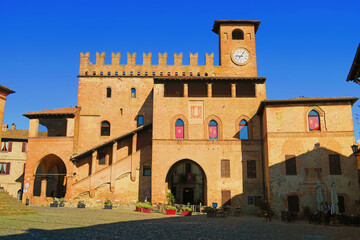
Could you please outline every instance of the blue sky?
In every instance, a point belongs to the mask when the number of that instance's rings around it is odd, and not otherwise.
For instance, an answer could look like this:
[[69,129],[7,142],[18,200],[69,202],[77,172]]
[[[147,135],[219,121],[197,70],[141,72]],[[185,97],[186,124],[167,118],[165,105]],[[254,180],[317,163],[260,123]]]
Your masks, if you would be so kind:
[[[79,68],[79,52],[89,52],[94,63],[96,53],[105,51],[107,56],[106,63],[110,63],[111,52],[122,52],[122,63],[126,63],[126,52],[137,52],[138,57],[137,64],[141,63],[142,52],[152,52],[156,57],[158,52],[168,52],[168,62],[173,62],[173,53],[184,52],[184,63],[188,63],[188,52],[199,52],[199,63],[204,65],[204,53],[215,53],[215,64],[218,64],[218,36],[211,31],[215,19],[262,20],[261,24],[256,36],[258,69],[258,75],[267,77],[267,93],[268,99],[292,98],[301,96],[310,97],[359,96],[360,85],[345,82],[357,48],[360,42],[359,17],[360,1],[249,1],[131,1],[35,1],[2,0],[0,4],[0,68],[1,74],[0,83],[13,89],[17,92],[9,96],[6,103],[4,123],[9,124],[15,122],[18,128],[28,129],[28,119],[21,115],[25,112],[73,106],[77,103],[77,76]],[[359,127],[355,122],[356,138],[359,138]],[[354,114],[360,114],[359,107],[354,106]]]

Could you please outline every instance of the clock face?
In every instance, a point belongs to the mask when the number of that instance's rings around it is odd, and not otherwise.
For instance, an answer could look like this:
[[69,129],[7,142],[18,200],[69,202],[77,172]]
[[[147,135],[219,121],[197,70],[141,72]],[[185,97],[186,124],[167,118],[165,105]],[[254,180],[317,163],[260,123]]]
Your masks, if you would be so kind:
[[247,63],[249,59],[249,53],[246,49],[242,48],[239,48],[234,51],[232,55],[232,60],[237,64],[242,65]]

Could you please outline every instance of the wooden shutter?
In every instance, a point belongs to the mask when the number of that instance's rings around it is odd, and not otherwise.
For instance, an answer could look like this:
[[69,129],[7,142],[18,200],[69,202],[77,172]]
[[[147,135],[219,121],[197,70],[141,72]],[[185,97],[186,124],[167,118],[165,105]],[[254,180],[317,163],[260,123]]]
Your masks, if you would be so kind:
[[224,178],[230,178],[230,160],[221,160],[221,177]]
[[10,162],[6,163],[6,170],[5,174],[10,174]]
[[222,193],[222,206],[231,205],[231,191],[229,190],[222,190],[221,195]]
[[26,142],[22,142],[22,152],[26,152],[27,143]]
[[247,163],[247,178],[256,178],[256,161],[254,160],[248,160]]
[[333,154],[329,155],[329,161],[330,171],[330,175],[341,175],[341,170],[340,159],[340,155],[336,154]]
[[8,143],[8,152],[12,152],[12,143],[14,142],[10,141]]
[[295,155],[286,155],[285,157],[286,161],[285,159],[286,171],[286,175],[297,175],[296,163],[296,159]]

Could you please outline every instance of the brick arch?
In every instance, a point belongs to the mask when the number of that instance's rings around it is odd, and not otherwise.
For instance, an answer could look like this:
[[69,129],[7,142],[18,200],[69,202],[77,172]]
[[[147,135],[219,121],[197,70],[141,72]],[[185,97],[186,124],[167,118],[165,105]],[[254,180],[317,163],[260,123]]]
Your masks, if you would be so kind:
[[209,115],[204,121],[204,137],[205,139],[209,139],[208,128],[209,123],[211,120],[215,120],[217,122],[218,126],[218,138],[217,140],[223,139],[223,125],[221,119],[215,115]]
[[235,135],[238,140],[239,138],[239,129],[240,131],[239,127],[240,121],[243,120],[247,121],[248,125],[248,133],[249,139],[252,139],[253,137],[253,123],[252,123],[250,118],[249,117],[245,115],[242,115],[236,119],[235,124],[235,133],[236,133]]
[[[189,130],[189,124],[187,119],[184,115],[180,114],[175,114],[170,120],[170,139],[175,139],[175,121],[176,123],[177,119],[181,119],[184,123],[184,139],[188,139],[189,135],[188,136]],[[180,141],[182,140],[176,139]]]
[[318,132],[316,131],[309,131],[309,129],[308,114],[311,112],[309,111],[315,110],[320,116],[319,115],[320,125],[320,131],[325,131],[327,130],[326,125],[325,115],[325,111],[323,110],[318,106],[308,106],[306,109],[304,117],[305,117],[304,121],[305,125],[305,128],[306,132]]

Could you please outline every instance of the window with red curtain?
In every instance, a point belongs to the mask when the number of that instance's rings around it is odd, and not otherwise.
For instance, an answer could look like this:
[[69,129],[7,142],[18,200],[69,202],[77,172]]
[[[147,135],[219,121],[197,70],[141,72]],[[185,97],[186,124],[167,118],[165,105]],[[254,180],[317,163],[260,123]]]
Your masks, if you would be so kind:
[[320,117],[318,112],[314,110],[311,110],[308,115],[308,121],[309,127],[309,131],[316,131],[320,130]]
[[218,137],[218,125],[216,121],[212,120],[209,123],[209,139],[217,139]]
[[176,123],[175,124],[175,138],[178,139],[184,139],[184,123],[181,119],[177,119]]

